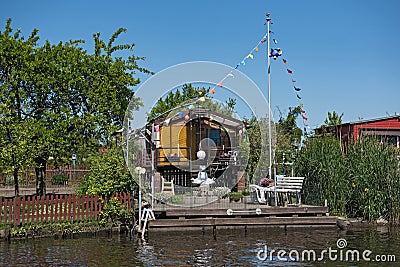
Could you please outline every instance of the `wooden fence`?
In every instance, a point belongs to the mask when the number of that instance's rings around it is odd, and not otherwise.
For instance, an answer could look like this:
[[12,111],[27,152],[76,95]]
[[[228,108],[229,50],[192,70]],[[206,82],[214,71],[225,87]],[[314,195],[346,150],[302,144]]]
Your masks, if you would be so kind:
[[[48,222],[67,222],[86,221],[97,220],[100,213],[103,207],[103,202],[99,196],[81,196],[73,194],[67,194],[63,195],[29,196],[8,198],[2,197],[0,199],[0,205],[1,209],[0,214],[0,224],[13,224],[14,226],[26,224],[32,224]],[[131,194],[122,193],[115,195],[126,208],[130,211],[132,198]]]

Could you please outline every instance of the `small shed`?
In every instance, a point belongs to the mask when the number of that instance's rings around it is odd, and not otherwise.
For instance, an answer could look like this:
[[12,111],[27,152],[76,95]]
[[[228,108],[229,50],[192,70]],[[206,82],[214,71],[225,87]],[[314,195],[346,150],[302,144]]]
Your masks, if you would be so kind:
[[332,126],[323,126],[316,129],[315,130],[316,135],[331,134],[335,134],[338,139],[343,143],[346,144],[351,141],[356,141],[362,136],[368,135],[369,136],[376,136],[379,142],[392,144],[397,147],[400,147],[400,115],[395,115],[382,118],[379,118],[346,123],[341,124]]
[[[226,178],[235,180],[237,182],[244,174],[243,170],[247,162],[243,163],[240,157],[240,151],[239,147],[245,135],[245,126],[244,122],[232,116],[223,114],[210,110],[198,108],[179,111],[165,118],[154,121],[155,142],[155,156],[154,163],[157,174],[169,181],[173,180],[175,185],[186,187],[193,187],[192,180],[196,178],[202,166],[206,166],[206,171],[208,176],[216,179],[216,184]],[[151,136],[152,123],[147,124],[147,139],[150,140]],[[198,151],[204,151],[206,156],[205,159],[198,159]],[[151,147],[147,141],[147,153],[151,154]]]

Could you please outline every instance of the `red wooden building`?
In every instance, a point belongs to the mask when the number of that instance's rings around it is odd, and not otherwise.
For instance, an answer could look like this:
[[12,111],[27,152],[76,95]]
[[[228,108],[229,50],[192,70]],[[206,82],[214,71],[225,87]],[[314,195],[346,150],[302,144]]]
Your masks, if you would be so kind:
[[330,126],[323,126],[319,128],[315,129],[316,135],[329,134],[336,134],[336,137],[340,140],[345,144],[351,141],[355,141],[359,139],[362,135],[376,136],[380,142],[385,143],[389,143],[395,145],[396,147],[400,147],[400,115],[395,115],[387,117],[346,123],[338,125]]

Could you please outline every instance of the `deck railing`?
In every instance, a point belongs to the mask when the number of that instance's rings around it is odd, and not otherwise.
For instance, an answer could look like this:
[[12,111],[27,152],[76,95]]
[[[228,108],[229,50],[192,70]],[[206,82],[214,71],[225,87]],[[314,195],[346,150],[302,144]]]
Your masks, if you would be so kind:
[[[83,195],[68,194],[64,195],[56,195],[34,196],[14,197],[10,198],[0,197],[0,224],[13,224],[14,226],[26,224],[32,224],[50,222],[67,222],[88,221],[97,220],[100,213],[103,207],[103,203],[99,196],[91,196]],[[131,202],[132,198],[131,194],[122,193],[115,195],[124,206],[129,210],[131,209]]]

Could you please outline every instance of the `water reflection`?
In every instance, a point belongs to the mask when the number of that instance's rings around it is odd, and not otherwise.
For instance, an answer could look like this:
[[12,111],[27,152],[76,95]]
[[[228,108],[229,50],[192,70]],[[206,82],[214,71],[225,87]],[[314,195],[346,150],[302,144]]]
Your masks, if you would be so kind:
[[[131,240],[126,236],[111,236],[83,237],[65,240],[52,238],[18,241],[13,241],[9,244],[4,242],[0,242],[0,266],[7,266],[323,266],[382,266],[382,263],[361,261],[356,262],[330,261],[328,257],[316,262],[280,261],[276,252],[280,250],[289,251],[294,250],[298,251],[313,250],[319,255],[325,249],[330,248],[338,249],[337,244],[338,239],[342,238],[346,240],[348,250],[371,250],[374,255],[397,255],[400,262],[400,230],[385,228],[358,228],[342,231],[332,228],[303,228],[290,228],[286,230],[279,228],[254,228],[230,230],[218,230],[214,239],[211,229],[203,235],[201,231],[188,231],[174,232],[170,231],[160,232],[151,232],[149,240],[145,241],[138,239]],[[275,251],[273,257],[263,260],[257,257],[259,251],[266,248],[268,253]],[[385,266],[398,266],[395,262],[384,263]]]

